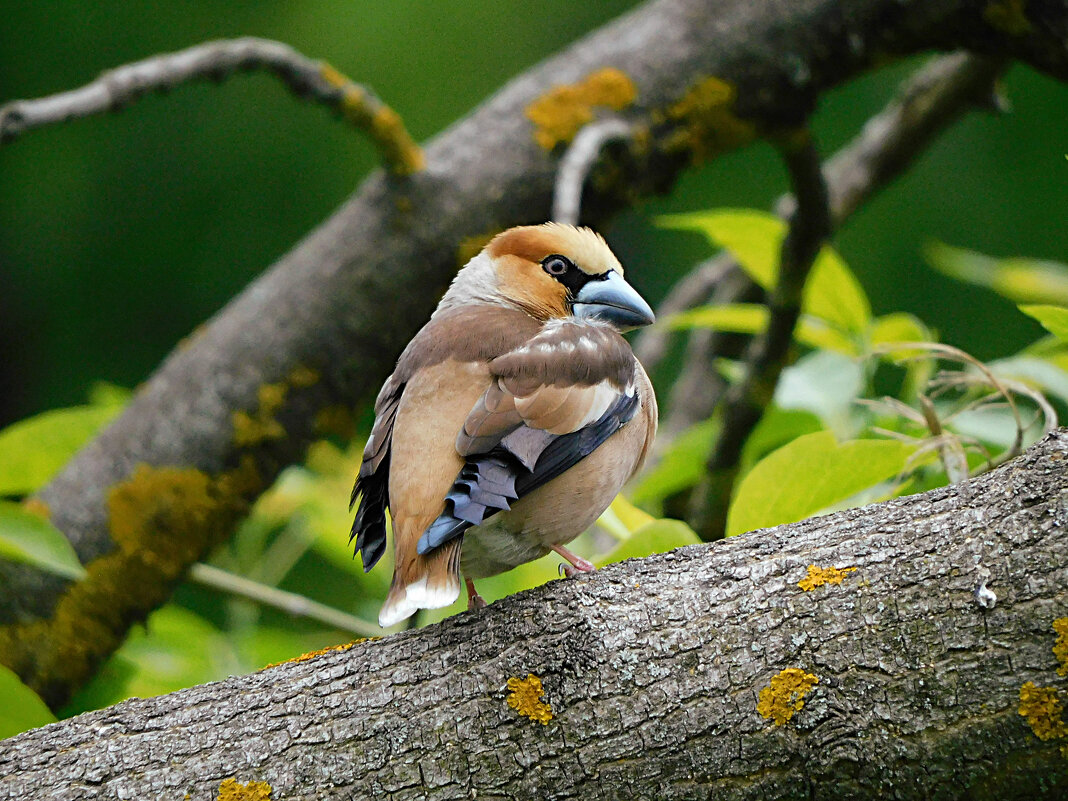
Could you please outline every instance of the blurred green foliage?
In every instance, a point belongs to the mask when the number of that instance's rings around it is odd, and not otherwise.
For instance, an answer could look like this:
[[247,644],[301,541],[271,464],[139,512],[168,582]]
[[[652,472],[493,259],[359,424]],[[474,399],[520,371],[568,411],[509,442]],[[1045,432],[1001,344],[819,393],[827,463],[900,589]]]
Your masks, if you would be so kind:
[[[1068,404],[1068,352],[1063,294],[1068,228],[1063,225],[1065,87],[1019,67],[1006,80],[1016,110],[1008,116],[972,115],[937,142],[914,169],[857,214],[822,254],[806,294],[797,362],[785,371],[774,402],[746,445],[731,518],[732,533],[947,482],[998,459],[1025,429],[1023,445],[1038,435],[1051,412]],[[0,424],[0,459],[0,542],[0,554],[67,576],[78,572],[63,538],[31,508],[14,502],[38,487],[126,401],[126,393],[98,380],[133,387],[184,337],[340,203],[374,165],[372,147],[317,109],[298,103],[267,76],[247,76],[150,98],[123,113],[31,133],[0,152]],[[374,87],[421,139],[435,134],[528,66],[634,4],[620,0],[598,4],[459,2],[150,5],[109,0],[82,7],[51,1],[11,6],[0,29],[0,101],[77,87],[108,67],[216,37],[254,35],[280,39]],[[287,469],[212,563],[260,585],[300,594],[372,621],[391,576],[389,558],[366,576],[344,542],[351,519],[345,505],[363,442],[315,444],[305,464]],[[251,600],[188,582],[130,638],[63,714],[252,670],[353,636]],[[673,193],[627,212],[605,231],[636,285],[654,302],[714,246],[730,249],[758,283],[774,283],[782,224],[763,212],[692,213],[695,208],[768,208],[785,184],[773,149],[757,145],[684,174]],[[715,418],[686,431],[629,493],[645,512],[621,498],[574,549],[600,564],[697,542],[686,524],[654,517],[664,497],[696,483],[719,426]],[[825,153],[845,143],[917,62],[884,69],[824,97],[813,126]],[[759,332],[768,318],[760,306],[697,309],[661,325]],[[0,671],[0,697],[17,701],[0,721],[0,736],[50,720],[14,677]],[[554,557],[479,584],[488,601],[556,577]],[[938,347],[940,340],[984,358],[985,365]],[[419,617],[424,624],[459,610],[461,603]],[[724,376],[737,378],[739,365],[722,362]],[[928,343],[927,349],[894,347],[905,342]],[[669,364],[657,381],[666,390]]]
[[[93,379],[135,387],[167,352],[338,205],[376,163],[372,146],[320,109],[297,101],[267,75],[235,76],[220,86],[200,83],[146,99],[123,112],[37,131],[0,150],[0,421],[79,402]],[[112,0],[88,4],[42,0],[6,6],[0,33],[0,100],[39,96],[81,85],[109,67],[217,37],[253,35],[279,39],[369,85],[401,113],[416,138],[427,138],[462,116],[513,76],[635,4],[632,0],[577,4],[554,0],[536,4],[487,0],[367,2],[149,4]],[[1068,250],[1068,227],[1063,224],[1065,180],[1063,109],[1068,107],[1068,88],[1024,68],[1014,68],[1005,84],[1015,110],[1006,116],[977,112],[943,136],[912,171],[856,215],[839,234],[835,243],[867,287],[877,314],[899,309],[915,313],[954,342],[984,358],[1024,344],[1038,329],[994,295],[958,286],[926,267],[920,251],[929,238],[994,255],[1063,259]],[[702,254],[701,241],[656,229],[651,220],[660,213],[719,207],[766,208],[786,184],[773,148],[758,144],[687,173],[669,197],[650,201],[623,215],[605,230],[642,292],[654,301]],[[916,61],[890,66],[823,97],[814,121],[817,140],[826,154],[847,142]]]

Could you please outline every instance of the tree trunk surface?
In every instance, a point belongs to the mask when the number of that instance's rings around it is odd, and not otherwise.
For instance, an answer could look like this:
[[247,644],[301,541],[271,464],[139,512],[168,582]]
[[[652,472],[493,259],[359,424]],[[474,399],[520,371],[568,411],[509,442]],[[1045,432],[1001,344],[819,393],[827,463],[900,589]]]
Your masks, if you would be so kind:
[[[153,699],[135,699],[0,741],[0,799],[214,799],[227,779],[268,783],[275,799],[634,799],[1064,798],[1068,792],[1067,732],[1054,702],[1027,719],[1019,711],[1024,686],[1062,688],[1053,622],[1068,613],[1068,429],[1060,429],[1006,466],[963,484],[608,567],[586,576],[561,580],[430,626]],[[509,679],[540,678],[551,719],[536,697],[517,706],[547,723],[524,717],[509,704]],[[851,568],[840,583],[801,588],[811,566]]]

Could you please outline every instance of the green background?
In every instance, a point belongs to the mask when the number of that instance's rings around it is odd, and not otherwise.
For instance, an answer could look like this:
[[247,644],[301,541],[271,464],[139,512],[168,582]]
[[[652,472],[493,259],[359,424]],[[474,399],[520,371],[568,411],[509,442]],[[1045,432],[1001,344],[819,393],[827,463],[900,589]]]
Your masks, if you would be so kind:
[[[296,101],[275,80],[263,75],[241,75],[220,86],[198,84],[149,98],[123,112],[36,131],[0,149],[0,425],[46,408],[79,403],[96,378],[131,387],[144,380],[165,354],[340,203],[376,164],[371,146],[320,108]],[[108,67],[215,38],[251,35],[279,39],[367,84],[400,112],[417,139],[426,139],[461,117],[511,77],[634,4],[620,0],[599,3],[478,1],[243,3],[54,2],[6,3],[0,34],[0,101],[39,96],[81,85]],[[871,296],[877,312],[912,310],[941,332],[943,339],[985,358],[1009,352],[1038,336],[1040,328],[992,293],[956,284],[927,268],[920,247],[931,238],[997,255],[1023,255],[1064,260],[1068,251],[1067,88],[1019,66],[1006,79],[1012,114],[975,113],[939,140],[909,174],[863,209],[838,235],[835,241]],[[657,214],[719,206],[767,208],[785,185],[782,170],[768,145],[756,145],[686,174],[669,197],[654,199],[616,219],[604,232],[628,267],[628,277],[654,301],[709,250],[701,237],[654,228]],[[824,97],[813,125],[826,154],[849,140],[916,61],[887,68]]]

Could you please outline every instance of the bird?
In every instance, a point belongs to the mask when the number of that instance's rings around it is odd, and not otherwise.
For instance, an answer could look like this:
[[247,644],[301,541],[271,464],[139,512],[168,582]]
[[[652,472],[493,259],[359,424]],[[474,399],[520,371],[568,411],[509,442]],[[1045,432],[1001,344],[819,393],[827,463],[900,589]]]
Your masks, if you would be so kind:
[[375,400],[375,417],[350,500],[350,511],[359,501],[350,536],[366,573],[380,560],[387,546],[386,511],[391,515],[395,573],[378,618],[381,627],[391,627],[421,610],[449,606],[460,596],[462,573],[471,609],[486,606],[472,583],[556,551],[566,576],[595,569],[565,546],[593,524],[644,462],[657,431],[657,408],[653,385],[621,333],[654,322],[653,309],[623,277],[623,268],[603,238],[589,228],[552,223],[514,227],[498,234],[457,273],[428,322],[408,344]]

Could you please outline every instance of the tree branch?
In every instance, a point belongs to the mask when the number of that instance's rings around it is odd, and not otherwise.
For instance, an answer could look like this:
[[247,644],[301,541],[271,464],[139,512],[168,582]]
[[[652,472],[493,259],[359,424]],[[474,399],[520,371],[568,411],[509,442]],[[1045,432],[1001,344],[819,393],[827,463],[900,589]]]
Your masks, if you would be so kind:
[[327,63],[312,61],[281,42],[249,37],[239,39],[212,41],[173,53],[158,55],[104,72],[96,80],[80,88],[33,100],[18,100],[0,106],[0,143],[8,142],[35,128],[122,109],[150,92],[166,92],[183,83],[205,79],[221,81],[240,71],[263,69],[275,74],[296,96],[320,102],[342,115],[349,123],[370,136],[379,150],[387,169],[400,176],[421,170],[425,163],[422,151],[411,138],[398,115],[365,86],[355,84]]
[[702,539],[710,541],[724,537],[727,512],[743,445],[770,402],[781,371],[786,365],[795,327],[800,314],[803,289],[812,264],[831,231],[831,213],[818,152],[806,132],[800,142],[783,147],[782,151],[796,202],[782,247],[777,281],[768,298],[769,319],[767,329],[752,341],[745,358],[746,376],[725,394],[719,438],[706,465],[707,473],[695,492],[691,518],[695,530]]
[[[984,106],[997,108],[994,85],[1006,66],[1004,61],[963,53],[956,53],[934,59],[904,82],[887,106],[867,122],[858,136],[826,162],[824,168],[834,228],[839,228],[868,200],[909,168],[945,129],[970,110]],[[710,364],[719,353],[720,337],[709,336],[709,332],[696,331],[690,335],[691,344],[677,383],[679,403],[671,403],[662,428],[669,434],[680,432],[711,415],[723,388]],[[722,254],[701,264],[677,282],[656,312],[659,318],[708,303],[719,281],[737,272],[738,266],[729,254]],[[650,372],[667,352],[672,331],[662,326],[642,331],[635,344],[635,352]],[[788,217],[794,205],[790,195],[782,195],[773,206],[781,216]],[[747,293],[737,288],[731,293],[744,297]]]
[[[0,742],[0,800],[23,801],[48,788],[58,798],[213,798],[224,779],[267,782],[277,798],[529,798],[792,799],[1063,798],[1068,776],[1048,699],[1064,699],[1052,625],[1068,611],[1068,430],[1059,429],[1011,464],[956,486],[608,567],[580,578],[557,581],[433,626],[153,699],[134,699]],[[509,678],[539,677],[552,716],[545,726],[521,716],[507,703]],[[519,709],[545,712],[530,700]]]
[[631,127],[621,119],[608,119],[582,127],[561,159],[554,189],[551,220],[577,226],[580,220],[581,202],[584,185],[604,147],[609,142],[627,138],[632,135]]
[[967,47],[1023,60],[1058,77],[1068,76],[1068,7],[1047,4],[1037,10],[1027,29],[1011,35],[984,18],[980,0],[866,0],[844,6],[835,0],[726,0],[711,15],[703,0],[659,0],[632,12],[514,80],[483,106],[435,139],[426,149],[426,168],[403,179],[376,173],[332,216],[171,355],[138,393],[123,415],[81,452],[39,496],[88,569],[86,579],[72,584],[11,563],[0,563],[0,658],[56,706],[122,641],[128,626],[166,599],[189,565],[228,535],[253,498],[344,410],[366,401],[385,377],[402,345],[428,315],[469,242],[507,226],[546,219],[560,150],[582,125],[609,109],[649,133],[618,162],[606,159],[607,180],[592,180],[583,213],[595,224],[621,206],[665,187],[696,157],[708,157],[763,133],[779,133],[807,119],[819,94],[893,57],[933,48]]

